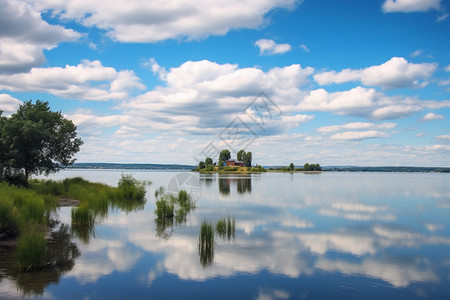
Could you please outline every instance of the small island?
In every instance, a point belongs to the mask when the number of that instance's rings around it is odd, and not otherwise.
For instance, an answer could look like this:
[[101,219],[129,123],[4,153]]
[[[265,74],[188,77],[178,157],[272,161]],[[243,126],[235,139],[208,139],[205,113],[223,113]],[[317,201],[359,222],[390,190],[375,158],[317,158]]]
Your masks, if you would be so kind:
[[231,158],[231,152],[227,149],[225,149],[220,152],[217,163],[211,157],[207,157],[204,161],[200,161],[197,167],[192,171],[196,171],[202,174],[209,173],[232,174],[247,174],[267,172],[267,171],[274,172],[321,172],[322,170],[319,164],[313,164],[305,163],[303,167],[297,167],[291,162],[289,166],[271,167],[267,169],[258,164],[252,166],[252,152],[246,152],[244,149],[237,152],[236,159]]

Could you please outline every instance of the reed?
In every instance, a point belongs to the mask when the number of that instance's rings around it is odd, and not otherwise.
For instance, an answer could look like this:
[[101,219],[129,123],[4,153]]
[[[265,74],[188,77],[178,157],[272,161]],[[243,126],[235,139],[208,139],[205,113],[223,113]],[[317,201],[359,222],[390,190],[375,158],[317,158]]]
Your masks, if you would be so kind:
[[46,239],[45,241],[44,233],[33,226],[30,226],[23,232],[18,240],[17,249],[17,259],[19,268],[26,271],[30,270],[37,269],[45,265]]
[[77,208],[72,208],[71,213],[72,226],[93,226],[95,222],[95,215],[88,205],[81,205]]

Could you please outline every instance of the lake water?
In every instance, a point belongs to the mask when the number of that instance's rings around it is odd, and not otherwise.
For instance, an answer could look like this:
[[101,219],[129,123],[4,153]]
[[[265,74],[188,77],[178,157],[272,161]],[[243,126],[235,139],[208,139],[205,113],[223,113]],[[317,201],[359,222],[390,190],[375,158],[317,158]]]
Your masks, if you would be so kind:
[[[269,173],[245,176],[152,171],[112,170],[66,170],[52,176],[52,180],[80,176],[88,180],[116,185],[122,173],[131,174],[139,180],[150,180],[145,207],[126,212],[112,208],[107,217],[99,221],[87,235],[74,234],[57,248],[59,252],[70,251],[65,267],[25,275],[7,274],[0,269],[0,298],[67,299],[362,299],[450,299],[450,174],[402,173]],[[162,226],[155,221],[155,190],[162,186],[170,190],[178,185],[188,190],[196,201],[197,208],[189,213],[184,221]],[[203,221],[215,224],[222,218],[229,218],[235,221],[235,230],[229,235],[215,235],[212,253],[206,257],[199,251],[199,230]],[[59,208],[58,219],[70,226],[70,208]]]

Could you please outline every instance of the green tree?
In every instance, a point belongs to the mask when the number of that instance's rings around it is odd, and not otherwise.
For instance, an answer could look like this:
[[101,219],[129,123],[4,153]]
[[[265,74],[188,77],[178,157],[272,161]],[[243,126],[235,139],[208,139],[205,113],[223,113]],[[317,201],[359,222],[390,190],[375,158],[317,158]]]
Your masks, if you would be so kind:
[[237,160],[240,161],[245,161],[246,157],[246,152],[243,150],[241,150],[237,152]]
[[205,159],[205,164],[206,166],[211,165],[213,165],[213,161],[212,158],[208,157]]
[[245,156],[244,162],[245,162],[246,167],[251,167],[252,159],[252,154],[250,151],[246,153]]
[[230,159],[231,158],[231,154],[229,150],[227,149],[225,149],[221,151],[219,155],[219,160],[222,160],[224,162]]
[[30,101],[23,103],[16,112],[1,122],[1,140],[8,150],[5,156],[6,163],[3,163],[5,167],[4,171],[11,173],[24,175],[26,181],[32,174],[47,174],[58,171],[65,166],[73,164],[76,160],[72,157],[80,150],[80,147],[83,143],[81,139],[77,137],[76,128],[72,121],[64,118],[61,112],[51,112],[48,102],[37,100],[34,104]]
[[305,171],[310,171],[310,167],[309,163],[305,163],[303,169]]
[[198,167],[198,169],[204,169],[205,167],[205,162],[201,161],[200,160]]
[[289,167],[291,171],[294,171],[295,167],[293,163],[291,162]]

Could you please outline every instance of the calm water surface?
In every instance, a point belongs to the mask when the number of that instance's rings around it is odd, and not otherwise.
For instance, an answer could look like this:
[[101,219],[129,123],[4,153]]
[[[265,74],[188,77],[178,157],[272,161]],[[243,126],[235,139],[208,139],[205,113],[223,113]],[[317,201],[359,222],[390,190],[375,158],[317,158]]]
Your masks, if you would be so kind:
[[[0,270],[0,298],[67,299],[359,299],[450,299],[450,174],[392,173],[332,173],[310,174],[269,173],[241,177],[234,175],[200,175],[192,173],[167,172],[106,170],[67,170],[50,177],[56,179],[79,176],[91,181],[116,185],[122,173],[132,174],[138,180],[150,180],[145,207],[126,212],[114,208],[86,234],[63,235],[65,243],[57,246],[59,252],[72,251],[65,266],[24,276]],[[188,178],[183,186],[197,198],[197,208],[188,215],[185,222],[161,225],[155,222],[155,190],[162,186],[167,189],[175,177],[179,186]],[[203,220],[214,224],[223,217],[235,219],[235,230],[231,236],[215,236],[212,256],[207,259],[199,254],[199,230]],[[70,208],[60,208],[57,217],[70,228]]]

